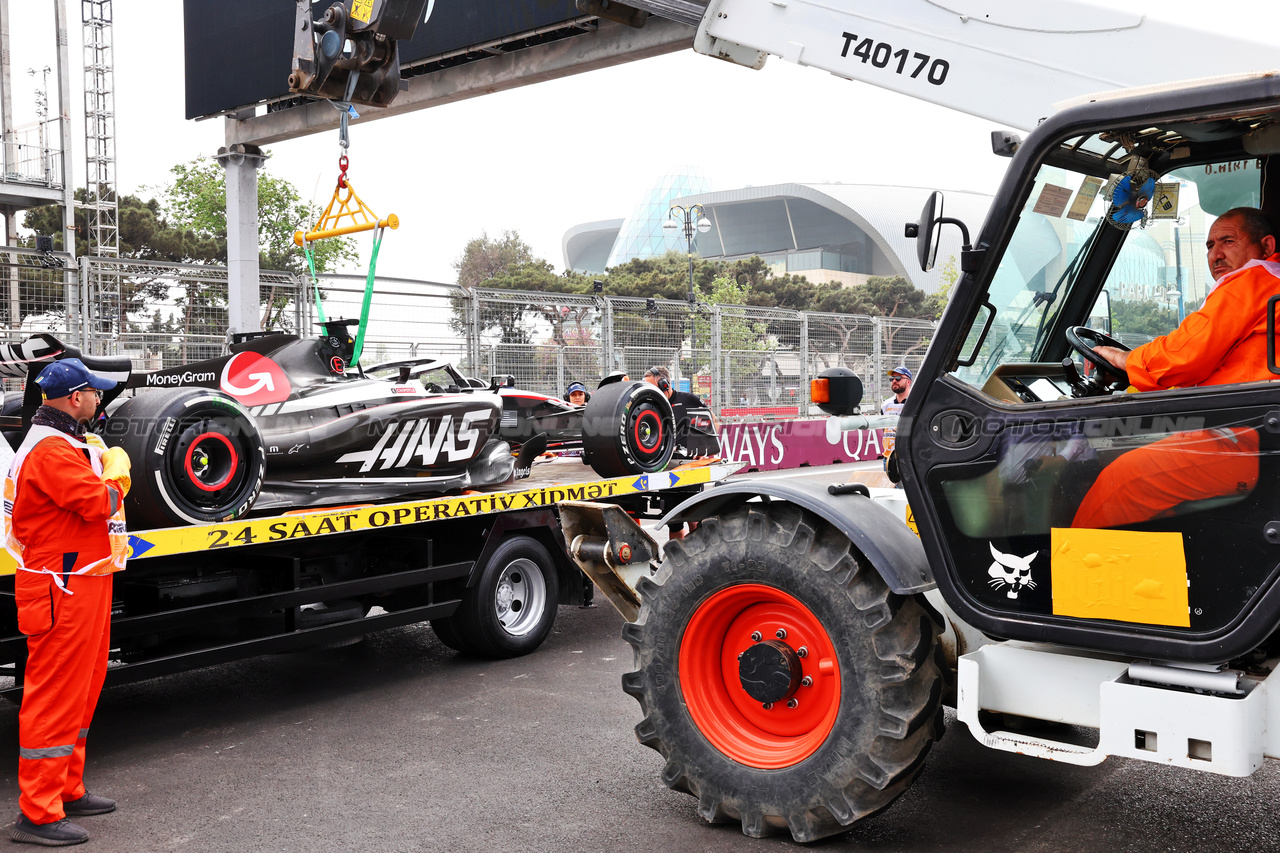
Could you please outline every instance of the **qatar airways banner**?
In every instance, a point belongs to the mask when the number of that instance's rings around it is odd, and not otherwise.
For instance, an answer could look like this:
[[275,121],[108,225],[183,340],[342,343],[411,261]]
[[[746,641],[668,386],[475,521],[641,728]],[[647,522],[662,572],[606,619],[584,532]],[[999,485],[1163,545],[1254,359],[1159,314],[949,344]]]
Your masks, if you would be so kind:
[[774,470],[872,460],[883,453],[883,430],[843,432],[834,444],[827,439],[824,419],[798,419],[769,422],[722,424],[720,430],[722,454],[725,459],[747,464],[745,470]]

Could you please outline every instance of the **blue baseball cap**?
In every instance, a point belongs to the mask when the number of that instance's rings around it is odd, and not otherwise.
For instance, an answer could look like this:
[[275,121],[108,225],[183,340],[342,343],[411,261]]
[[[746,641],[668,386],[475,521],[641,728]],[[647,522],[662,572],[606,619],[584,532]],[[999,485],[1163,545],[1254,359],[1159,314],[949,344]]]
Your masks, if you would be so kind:
[[901,365],[889,371],[887,375],[891,377],[899,375],[909,380],[913,378],[911,371],[905,366],[905,365]]
[[111,390],[117,385],[116,381],[96,376],[77,358],[66,358],[48,365],[35,380],[40,387],[46,399],[55,399],[67,396],[73,392],[87,387],[103,391]]
[[576,392],[581,392],[586,393],[587,390],[585,385],[580,382],[573,382],[567,387],[566,395],[570,395]]

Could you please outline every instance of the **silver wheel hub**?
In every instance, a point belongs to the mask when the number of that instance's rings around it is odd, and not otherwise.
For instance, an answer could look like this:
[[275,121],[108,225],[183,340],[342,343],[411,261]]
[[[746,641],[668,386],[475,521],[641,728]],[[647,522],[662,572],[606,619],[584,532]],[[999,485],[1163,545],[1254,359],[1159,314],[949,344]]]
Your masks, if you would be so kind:
[[517,558],[504,567],[495,588],[494,607],[498,621],[506,632],[514,636],[521,636],[534,630],[548,607],[546,582],[539,567],[532,561],[526,558]]

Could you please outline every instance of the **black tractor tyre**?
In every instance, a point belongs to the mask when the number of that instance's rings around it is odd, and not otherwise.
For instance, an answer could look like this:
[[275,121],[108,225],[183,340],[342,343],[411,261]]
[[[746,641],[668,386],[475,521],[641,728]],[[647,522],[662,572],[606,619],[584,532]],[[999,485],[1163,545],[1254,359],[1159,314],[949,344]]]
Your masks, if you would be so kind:
[[553,560],[544,546],[533,538],[518,535],[506,538],[499,544],[480,571],[477,583],[468,588],[457,611],[449,617],[431,622],[435,634],[448,646],[463,653],[490,658],[509,658],[531,653],[543,643],[552,630],[559,600],[558,577]]
[[[752,505],[704,522],[685,540],[668,543],[658,575],[638,582],[642,606],[637,622],[624,626],[623,637],[633,646],[636,670],[623,676],[623,689],[638,700],[645,718],[635,727],[638,739],[667,759],[661,778],[671,788],[697,797],[699,814],[709,822],[740,822],[743,834],[758,838],[788,829],[796,842],[809,842],[844,831],[855,822],[883,810],[913,783],[933,742],[942,735],[943,662],[938,618],[916,598],[894,594],[840,531],[817,516],[792,504]],[[748,659],[777,661],[779,648],[789,654],[790,670],[749,669]],[[779,631],[791,617],[821,629]],[[824,721],[811,727],[797,716],[807,710]]]
[[582,416],[584,460],[602,477],[615,477],[653,473],[663,470],[670,461],[676,442],[674,418],[671,406],[666,397],[657,387],[644,382],[631,381],[612,384],[598,390],[587,404]]
[[241,404],[219,391],[199,388],[176,388],[146,391],[122,403],[103,426],[103,438],[109,446],[123,447],[132,462],[131,489],[126,499],[126,518],[131,528],[143,528],[227,521],[246,516],[261,492],[266,467],[264,443],[255,422]]

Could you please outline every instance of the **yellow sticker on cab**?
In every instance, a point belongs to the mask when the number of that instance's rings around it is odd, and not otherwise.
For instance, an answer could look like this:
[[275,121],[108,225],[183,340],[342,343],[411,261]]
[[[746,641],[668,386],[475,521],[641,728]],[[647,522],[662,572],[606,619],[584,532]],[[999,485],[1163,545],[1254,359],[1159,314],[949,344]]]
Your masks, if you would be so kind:
[[919,530],[912,510],[908,503],[905,510],[905,523],[912,532],[919,537]]

